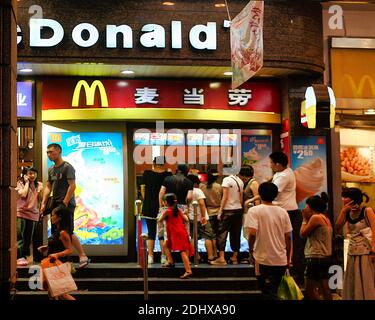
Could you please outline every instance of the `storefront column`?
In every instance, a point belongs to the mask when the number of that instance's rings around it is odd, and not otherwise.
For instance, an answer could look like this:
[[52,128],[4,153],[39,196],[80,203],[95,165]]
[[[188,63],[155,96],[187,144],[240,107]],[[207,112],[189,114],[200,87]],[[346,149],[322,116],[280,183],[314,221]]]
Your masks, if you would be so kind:
[[16,272],[16,199],[15,191],[17,172],[17,136],[16,93],[16,82],[17,72],[16,65],[17,61],[16,24],[17,0],[1,0],[0,5],[0,57],[1,61],[0,70],[0,176],[0,301],[4,301],[9,300],[11,279],[14,279]]

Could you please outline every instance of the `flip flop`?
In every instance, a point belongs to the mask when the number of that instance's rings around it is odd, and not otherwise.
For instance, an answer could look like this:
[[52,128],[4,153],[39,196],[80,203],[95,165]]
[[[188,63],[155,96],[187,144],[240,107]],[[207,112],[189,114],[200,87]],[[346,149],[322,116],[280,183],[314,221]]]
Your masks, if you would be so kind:
[[187,279],[191,277],[192,276],[192,272],[188,273],[190,272],[185,272],[181,277],[180,275],[180,279]]
[[80,259],[79,264],[79,265],[78,269],[82,269],[88,266],[88,265],[91,261],[88,257],[84,257],[86,258]]
[[165,268],[173,268],[176,266],[174,265],[176,264],[167,262],[163,264],[162,267]]
[[227,262],[225,261],[221,261],[217,259],[213,261],[210,261],[209,264],[212,265],[227,265]]

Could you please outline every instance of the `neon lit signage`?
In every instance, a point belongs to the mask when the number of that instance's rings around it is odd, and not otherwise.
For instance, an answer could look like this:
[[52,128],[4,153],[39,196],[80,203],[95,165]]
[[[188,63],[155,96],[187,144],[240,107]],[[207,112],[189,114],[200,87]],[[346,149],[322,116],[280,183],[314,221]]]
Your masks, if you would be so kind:
[[[31,18],[29,22],[30,47],[47,48],[57,46],[63,41],[65,34],[64,28],[58,20],[48,19]],[[189,42],[192,47],[198,50],[217,50],[217,22],[208,22],[205,24],[194,25],[189,32]],[[133,29],[126,24],[120,25],[107,24],[105,30],[106,48],[115,48],[132,49],[134,45],[133,42]],[[74,43],[78,46],[84,48],[92,47],[98,43],[100,36],[98,28],[94,25],[90,23],[84,22],[76,25],[71,32],[71,37]],[[156,24],[147,24],[142,26],[141,30],[143,33],[139,39],[140,45],[146,48],[166,48],[166,30],[162,25]],[[171,21],[170,27],[171,39],[171,49],[182,49],[182,21]],[[17,25],[17,42],[19,45],[22,41],[22,29]],[[43,38],[42,33],[43,28],[52,30],[52,35],[48,38]],[[119,43],[117,39],[118,34],[122,35],[122,43]],[[84,33],[88,34],[88,38],[82,36]]]
[[103,107],[108,107],[108,100],[105,88],[101,81],[97,80],[93,81],[91,85],[90,85],[84,80],[80,80],[77,84],[74,90],[72,101],[72,107],[78,107],[79,105],[79,100],[82,87],[84,91],[86,96],[86,105],[90,106],[94,105],[95,95],[96,89],[100,90],[99,91],[101,103],[102,108]]

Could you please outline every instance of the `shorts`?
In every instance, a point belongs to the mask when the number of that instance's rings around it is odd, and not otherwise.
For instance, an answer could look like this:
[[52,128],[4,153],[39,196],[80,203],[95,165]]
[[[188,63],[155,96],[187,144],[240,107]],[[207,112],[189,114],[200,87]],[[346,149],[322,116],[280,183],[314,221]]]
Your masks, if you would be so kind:
[[[199,221],[198,222],[198,239],[213,240],[215,239],[215,235],[214,234],[211,225],[209,221],[204,225]],[[190,220],[190,235],[193,240],[194,230],[194,225],[193,221]]]
[[329,271],[329,269],[331,265],[331,261],[330,257],[326,257],[328,258],[306,258],[306,267],[305,272],[304,274],[306,279],[310,279],[312,280],[319,281],[330,278]]
[[[165,221],[161,221],[161,222],[157,220],[156,226],[156,235],[160,241],[161,239],[162,241],[166,239],[166,234]],[[157,216],[157,219],[161,216],[164,211],[160,211]]]

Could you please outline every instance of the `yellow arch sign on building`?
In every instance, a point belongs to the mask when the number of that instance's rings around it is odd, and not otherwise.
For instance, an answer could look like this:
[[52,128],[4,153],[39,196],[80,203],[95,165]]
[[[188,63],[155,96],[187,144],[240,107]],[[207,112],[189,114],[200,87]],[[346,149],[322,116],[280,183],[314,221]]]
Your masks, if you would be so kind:
[[90,87],[86,80],[80,80],[77,84],[74,90],[73,94],[72,103],[72,107],[78,107],[79,105],[80,94],[83,87],[86,97],[86,106],[90,106],[94,105],[95,95],[96,90],[99,89],[100,98],[101,102],[101,107],[108,107],[108,100],[106,91],[102,82],[98,80],[93,81],[93,82]]

